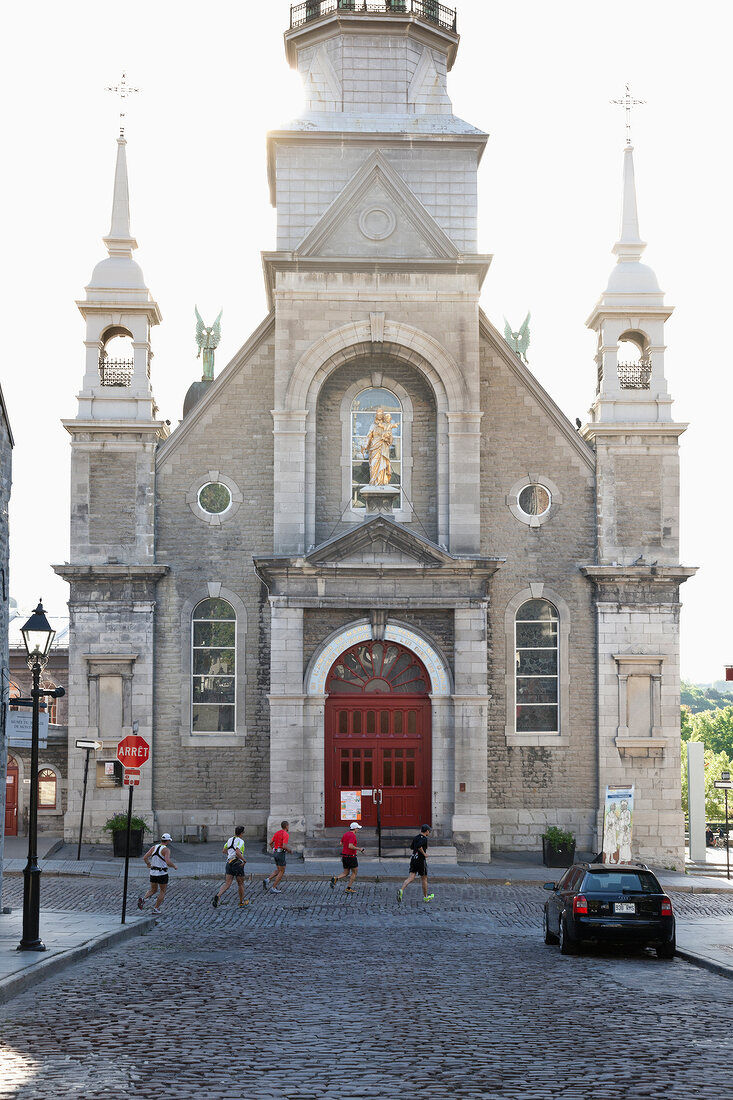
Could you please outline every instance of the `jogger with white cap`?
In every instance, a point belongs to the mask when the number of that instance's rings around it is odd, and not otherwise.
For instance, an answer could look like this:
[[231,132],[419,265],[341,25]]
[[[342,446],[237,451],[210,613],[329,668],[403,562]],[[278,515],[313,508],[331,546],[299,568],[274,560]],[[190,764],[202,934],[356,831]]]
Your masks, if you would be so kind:
[[170,852],[166,842],[173,841],[170,833],[162,833],[161,843],[154,844],[143,857],[144,861],[150,870],[150,885],[146,894],[138,898],[138,909],[142,910],[147,899],[157,894],[153,911],[158,916],[166,894],[169,879],[168,868],[178,869],[170,857]]
[[358,866],[357,851],[364,852],[365,848],[358,849],[355,830],[363,828],[358,822],[351,822],[348,831],[344,833],[341,839],[342,847],[342,865],[344,869],[339,876],[332,876],[330,880],[331,889],[335,887],[336,882],[348,877],[346,892],[354,892],[353,885],[358,872]]

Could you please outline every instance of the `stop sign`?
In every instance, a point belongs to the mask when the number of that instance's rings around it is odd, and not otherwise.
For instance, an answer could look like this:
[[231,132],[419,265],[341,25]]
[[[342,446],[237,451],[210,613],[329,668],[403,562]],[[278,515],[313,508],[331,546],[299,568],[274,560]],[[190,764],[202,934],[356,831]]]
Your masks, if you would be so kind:
[[117,748],[117,756],[126,768],[136,768],[147,761],[149,756],[150,748],[148,744],[143,737],[135,735],[128,735],[119,742]]

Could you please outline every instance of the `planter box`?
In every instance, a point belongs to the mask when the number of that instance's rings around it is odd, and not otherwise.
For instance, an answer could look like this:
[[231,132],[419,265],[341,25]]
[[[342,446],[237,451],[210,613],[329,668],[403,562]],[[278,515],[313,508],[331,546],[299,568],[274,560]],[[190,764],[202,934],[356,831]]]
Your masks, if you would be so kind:
[[[140,858],[143,853],[143,844],[144,830],[132,828],[130,832],[130,858]],[[126,830],[122,829],[112,833],[113,845],[113,853],[115,857],[125,857],[126,841]]]
[[550,867],[555,867],[568,868],[573,864],[575,856],[575,841],[570,845],[557,848],[551,847],[543,836],[542,840],[543,848],[543,865]]

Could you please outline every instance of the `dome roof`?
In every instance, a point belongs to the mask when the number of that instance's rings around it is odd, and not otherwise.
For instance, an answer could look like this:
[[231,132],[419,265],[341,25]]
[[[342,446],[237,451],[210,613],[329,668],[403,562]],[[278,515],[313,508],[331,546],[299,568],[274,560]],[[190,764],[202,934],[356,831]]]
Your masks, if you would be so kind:
[[613,267],[605,293],[629,295],[640,293],[661,293],[655,273],[651,268],[644,264],[637,262],[619,262]]
[[213,380],[209,379],[203,379],[193,383],[189,388],[184,399],[183,410],[183,417],[184,419],[207,391]]
[[131,257],[123,256],[110,256],[99,262],[95,267],[89,284],[90,288],[109,289],[137,289],[144,290],[147,296],[147,289],[142,270],[138,264]]

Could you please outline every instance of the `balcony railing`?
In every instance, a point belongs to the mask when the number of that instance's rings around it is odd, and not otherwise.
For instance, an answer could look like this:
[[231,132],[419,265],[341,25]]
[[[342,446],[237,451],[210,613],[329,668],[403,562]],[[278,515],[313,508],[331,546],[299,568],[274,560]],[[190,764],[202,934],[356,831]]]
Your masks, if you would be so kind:
[[114,387],[127,387],[131,385],[134,368],[134,359],[108,359],[100,358],[99,363],[100,385]]
[[638,362],[628,363],[618,363],[618,377],[620,388],[630,390],[649,389],[652,369],[651,360],[639,360]]
[[455,33],[457,29],[457,20],[456,11],[443,5],[435,0],[305,0],[305,2],[291,6],[290,29],[296,28],[334,12],[355,13],[411,14],[430,22],[444,29]]

